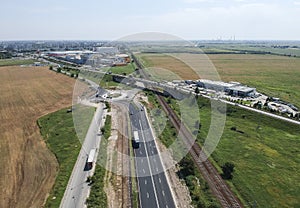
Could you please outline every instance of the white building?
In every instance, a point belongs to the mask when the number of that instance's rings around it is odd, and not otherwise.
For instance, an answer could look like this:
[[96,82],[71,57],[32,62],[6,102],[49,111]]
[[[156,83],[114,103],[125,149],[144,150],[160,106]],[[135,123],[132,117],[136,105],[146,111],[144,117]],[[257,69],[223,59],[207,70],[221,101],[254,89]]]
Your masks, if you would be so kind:
[[203,79],[200,79],[195,82],[198,86],[199,87],[212,90],[218,91],[222,91],[227,92],[229,88],[236,87],[236,86],[240,86],[241,84],[237,82],[230,82],[228,83],[220,81],[215,81]]

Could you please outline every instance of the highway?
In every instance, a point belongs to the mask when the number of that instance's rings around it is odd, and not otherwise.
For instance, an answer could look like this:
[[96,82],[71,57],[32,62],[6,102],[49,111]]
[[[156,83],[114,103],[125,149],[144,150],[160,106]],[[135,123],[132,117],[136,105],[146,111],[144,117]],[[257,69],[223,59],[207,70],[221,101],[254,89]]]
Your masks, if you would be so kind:
[[[90,190],[90,186],[86,182],[87,177],[93,173],[94,169],[90,170],[85,170],[86,163],[88,155],[91,149],[95,148],[99,149],[101,138],[101,136],[98,136],[97,133],[100,127],[104,125],[103,114],[104,116],[104,106],[101,102],[98,107],[96,111],[92,120],[85,139],[73,170],[66,189],[62,200],[59,208],[68,208],[72,207],[77,208],[81,208],[85,207],[85,202]],[[95,157],[97,159],[97,153]]]
[[141,208],[176,208],[175,204],[169,184],[167,180],[161,160],[156,145],[153,134],[150,128],[146,115],[145,109],[142,107],[137,107],[130,103],[129,108],[130,118],[133,131],[138,131],[140,140],[140,146],[134,150],[135,155],[136,169],[137,178],[139,191],[140,205]]

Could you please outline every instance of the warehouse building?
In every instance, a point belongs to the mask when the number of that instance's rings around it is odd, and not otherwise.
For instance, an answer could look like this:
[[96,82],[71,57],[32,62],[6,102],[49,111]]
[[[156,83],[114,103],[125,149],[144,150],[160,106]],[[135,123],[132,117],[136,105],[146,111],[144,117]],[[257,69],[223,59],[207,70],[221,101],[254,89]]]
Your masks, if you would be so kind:
[[242,85],[241,84],[237,82],[230,82],[228,83],[220,81],[215,81],[209,80],[201,79],[196,81],[197,86],[203,88],[218,91],[228,92],[228,89],[231,88],[238,86]]
[[227,89],[227,93],[232,96],[241,97],[252,97],[256,95],[256,89],[254,88],[252,88],[244,86],[233,86],[235,87],[231,87]]

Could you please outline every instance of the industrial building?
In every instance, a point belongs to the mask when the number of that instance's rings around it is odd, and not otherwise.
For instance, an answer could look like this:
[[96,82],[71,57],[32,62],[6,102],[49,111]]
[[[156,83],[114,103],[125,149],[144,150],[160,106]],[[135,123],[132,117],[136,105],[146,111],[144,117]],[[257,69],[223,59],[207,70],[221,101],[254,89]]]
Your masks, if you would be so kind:
[[130,56],[126,54],[119,54],[115,56],[119,57],[117,58],[123,59],[126,63],[130,63],[131,61]]
[[228,83],[220,81],[215,81],[203,79],[201,79],[196,81],[195,80],[195,84],[197,84],[197,86],[203,88],[218,91],[228,92],[228,89],[231,88],[238,86],[242,85],[241,84],[237,82],[230,82]]
[[256,89],[254,88],[252,88],[244,86],[233,86],[235,87],[231,87],[227,89],[227,93],[232,96],[241,97],[252,97],[256,95],[257,93],[256,94]]
[[119,53],[118,49],[114,47],[96,47],[95,46],[94,51],[101,54],[110,54],[110,55]]

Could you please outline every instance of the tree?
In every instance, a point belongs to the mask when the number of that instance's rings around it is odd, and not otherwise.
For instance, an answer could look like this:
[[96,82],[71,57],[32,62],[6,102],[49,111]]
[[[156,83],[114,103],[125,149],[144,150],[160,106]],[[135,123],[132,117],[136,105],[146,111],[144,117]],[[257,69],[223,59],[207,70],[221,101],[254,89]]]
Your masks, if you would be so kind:
[[196,86],[195,93],[197,94],[201,93],[200,92],[199,88],[197,87]]
[[103,136],[105,132],[105,128],[103,126],[101,129],[101,133]]
[[222,171],[223,171],[222,175],[221,175],[223,179],[230,180],[234,177],[233,176],[232,173],[233,175],[235,165],[233,163],[227,162],[222,166]]

